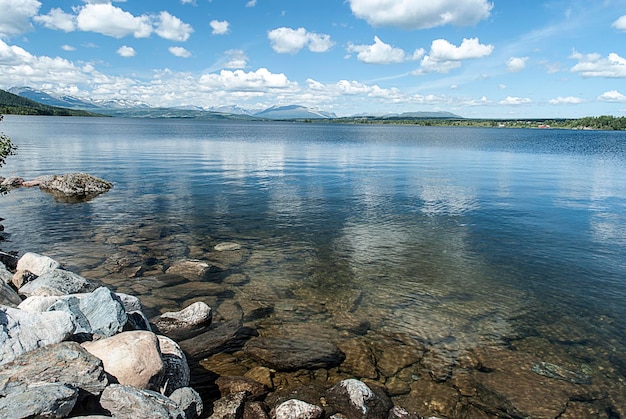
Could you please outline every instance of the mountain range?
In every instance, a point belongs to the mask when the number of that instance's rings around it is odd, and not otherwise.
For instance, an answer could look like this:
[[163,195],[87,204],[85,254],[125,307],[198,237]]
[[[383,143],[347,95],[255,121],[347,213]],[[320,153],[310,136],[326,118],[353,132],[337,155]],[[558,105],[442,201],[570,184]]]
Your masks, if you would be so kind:
[[[56,95],[52,93],[27,87],[12,87],[7,92],[48,106],[87,111],[110,116],[152,118],[183,118],[206,119],[257,119],[280,120],[307,120],[334,119],[338,117],[334,113],[299,105],[273,106],[269,108],[260,110],[245,109],[238,106],[218,106],[206,108],[191,106],[168,108],[155,108],[144,102],[124,99],[109,100],[81,99],[67,95]],[[460,116],[447,112],[410,112],[401,114],[373,115],[355,115],[354,117],[365,118],[372,117],[388,119],[403,118],[427,118],[460,119]]]

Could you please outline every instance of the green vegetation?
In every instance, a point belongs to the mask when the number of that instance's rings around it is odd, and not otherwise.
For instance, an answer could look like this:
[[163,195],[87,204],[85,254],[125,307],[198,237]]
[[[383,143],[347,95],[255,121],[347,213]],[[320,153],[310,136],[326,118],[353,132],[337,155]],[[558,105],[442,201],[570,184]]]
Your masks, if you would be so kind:
[[82,110],[74,110],[46,105],[42,104],[20,96],[12,94],[4,90],[0,89],[0,114],[31,115],[65,116],[101,116]]
[[[7,156],[14,155],[17,148],[11,141],[10,137],[0,131],[0,167],[4,166]],[[7,192],[6,188],[0,185],[0,194],[6,194]],[[0,123],[3,119],[3,115],[0,114]]]

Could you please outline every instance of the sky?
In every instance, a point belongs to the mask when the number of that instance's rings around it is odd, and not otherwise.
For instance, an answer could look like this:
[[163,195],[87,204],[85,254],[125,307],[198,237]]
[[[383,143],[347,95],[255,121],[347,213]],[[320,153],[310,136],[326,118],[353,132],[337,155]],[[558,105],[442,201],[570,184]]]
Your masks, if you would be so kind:
[[340,116],[446,110],[468,118],[570,118],[605,115],[626,116],[626,0],[192,0],[0,0],[0,89],[24,86],[79,98],[135,100],[157,107],[203,107],[236,106],[253,109],[296,104],[331,112]]

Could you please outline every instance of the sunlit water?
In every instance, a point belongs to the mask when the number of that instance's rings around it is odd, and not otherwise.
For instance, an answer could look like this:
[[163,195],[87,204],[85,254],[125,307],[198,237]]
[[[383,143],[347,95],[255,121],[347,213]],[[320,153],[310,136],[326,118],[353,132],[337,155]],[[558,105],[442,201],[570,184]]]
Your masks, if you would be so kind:
[[[452,354],[480,345],[495,345],[535,337],[555,345],[576,345],[585,356],[579,361],[612,369],[615,380],[626,371],[626,133],[555,130],[454,128],[276,123],[63,118],[8,116],[0,127],[20,149],[0,171],[3,176],[18,175],[28,179],[41,175],[84,171],[114,182],[115,189],[86,203],[62,203],[37,189],[18,189],[0,199],[1,211],[9,241],[2,243],[3,250],[32,251],[53,256],[76,271],[110,282],[124,291],[144,295],[147,310],[154,312],[179,308],[202,293],[173,296],[143,280],[181,258],[203,258],[218,242],[239,242],[246,251],[236,261],[225,262],[226,274],[236,274],[245,281],[231,281],[226,293],[213,295],[212,305],[237,298],[244,304],[272,305],[273,313],[256,321],[260,330],[292,324],[323,325],[344,312],[369,321],[372,329],[406,333],[421,342]],[[145,269],[134,278],[102,268],[108,258],[137,257]]]

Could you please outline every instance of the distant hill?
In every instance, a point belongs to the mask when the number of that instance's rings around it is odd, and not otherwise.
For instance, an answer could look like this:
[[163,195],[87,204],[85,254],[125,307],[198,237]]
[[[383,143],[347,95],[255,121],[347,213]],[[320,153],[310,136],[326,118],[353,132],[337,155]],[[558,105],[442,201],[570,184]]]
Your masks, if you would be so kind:
[[0,114],[36,115],[65,116],[96,116],[96,114],[83,110],[70,109],[43,104],[27,98],[10,93],[4,90],[0,89]]
[[336,118],[336,115],[333,113],[321,111],[298,105],[289,105],[287,106],[275,106],[254,114],[255,117],[259,118],[279,120],[286,119],[325,119]]

